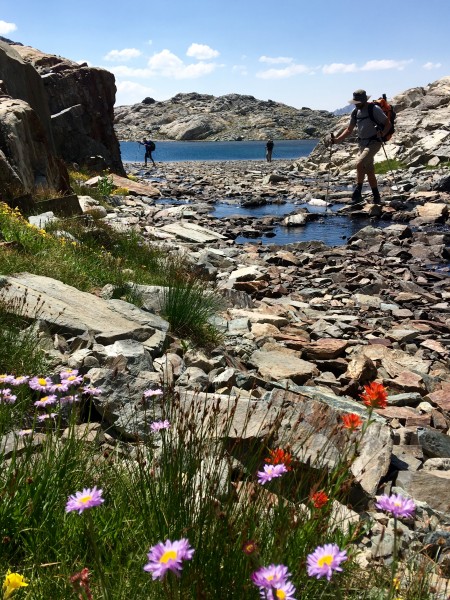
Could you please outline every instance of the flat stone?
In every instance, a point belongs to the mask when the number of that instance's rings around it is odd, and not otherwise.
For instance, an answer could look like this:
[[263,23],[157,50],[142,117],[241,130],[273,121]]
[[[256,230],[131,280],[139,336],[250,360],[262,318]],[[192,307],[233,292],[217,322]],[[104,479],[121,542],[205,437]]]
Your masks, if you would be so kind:
[[420,335],[420,331],[413,329],[394,328],[386,332],[386,336],[400,343],[407,343],[416,339]]
[[324,360],[337,358],[343,355],[348,345],[348,341],[332,338],[323,338],[315,341],[315,342],[305,345],[306,358],[310,360]]
[[425,398],[434,405],[439,407],[442,410],[450,413],[450,391],[441,389],[442,390],[437,390],[428,394]]
[[376,412],[380,415],[386,418],[391,419],[405,420],[410,417],[415,417],[419,414],[413,409],[408,407],[394,406],[388,406],[383,409],[376,409]]
[[289,320],[285,317],[284,317],[266,312],[253,311],[249,311],[240,309],[229,309],[228,312],[232,318],[236,319],[239,318],[245,318],[251,323],[269,323],[279,328],[289,323]]
[[263,278],[266,275],[260,271],[257,267],[252,266],[240,268],[234,271],[230,274],[229,278],[240,282],[243,281],[255,281]]
[[424,340],[420,345],[435,352],[444,356],[446,356],[449,354],[449,350],[440,342],[437,340],[431,339],[427,339],[429,340]]
[[173,234],[177,237],[191,242],[204,243],[227,239],[223,235],[192,223],[182,221],[184,222],[173,223],[161,226],[161,229],[166,232]]
[[419,217],[432,220],[439,220],[448,217],[448,208],[447,204],[441,203],[426,202],[423,206],[417,206],[417,212]]
[[421,502],[425,502],[433,509],[448,514],[450,513],[450,500],[448,491],[450,487],[450,472],[437,470],[433,471],[418,470],[420,471],[400,471],[397,476],[396,485],[402,488],[414,499]]
[[319,374],[317,367],[312,363],[303,360],[293,355],[286,356],[286,353],[279,351],[265,351],[257,350],[250,356],[250,363],[257,368],[261,376],[270,380],[275,380],[290,379],[295,383],[300,384],[306,381],[310,378]]

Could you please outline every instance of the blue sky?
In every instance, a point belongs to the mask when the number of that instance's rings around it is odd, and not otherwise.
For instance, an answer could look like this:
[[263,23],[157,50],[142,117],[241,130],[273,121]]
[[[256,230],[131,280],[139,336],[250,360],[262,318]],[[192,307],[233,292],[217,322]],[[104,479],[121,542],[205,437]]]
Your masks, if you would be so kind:
[[217,96],[230,93],[249,94],[263,100],[272,99],[292,106],[333,110],[346,105],[354,89],[363,88],[376,98],[384,92],[390,97],[411,87],[423,86],[450,73],[450,45],[447,38],[450,21],[450,0],[392,0],[388,2],[335,0],[166,0],[132,3],[115,0],[78,0],[74,3],[61,0],[7,0],[0,0],[0,35],[47,52],[108,69],[116,75],[117,104],[132,104],[150,96],[158,100],[165,100],[180,92],[200,92]]

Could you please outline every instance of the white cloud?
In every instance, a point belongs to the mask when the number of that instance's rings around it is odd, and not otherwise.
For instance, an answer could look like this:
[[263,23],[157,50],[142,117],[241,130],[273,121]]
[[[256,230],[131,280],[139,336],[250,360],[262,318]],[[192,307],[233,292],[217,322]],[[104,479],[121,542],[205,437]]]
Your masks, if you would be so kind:
[[360,69],[362,71],[366,71],[389,70],[394,69],[399,70],[403,70],[406,65],[410,64],[413,60],[403,60],[399,61],[384,59],[386,60],[371,60],[365,63]]
[[219,65],[215,63],[201,62],[186,65],[180,58],[167,49],[165,49],[160,52],[152,56],[148,61],[148,66],[150,70],[150,75],[153,76],[171,77],[177,79],[194,79],[212,73]]
[[152,76],[152,70],[145,68],[133,68],[123,65],[117,65],[119,66],[108,67],[108,70],[115,74],[117,76],[145,78]]
[[426,62],[422,67],[423,69],[430,70],[437,69],[441,67],[443,65],[440,63]]
[[291,77],[300,74],[309,74],[313,72],[313,69],[305,65],[299,64],[293,64],[288,66],[283,69],[270,69],[256,73],[256,77],[263,79],[282,79]]
[[16,24],[7,22],[6,21],[0,20],[0,35],[5,35],[17,30],[17,28]]
[[322,68],[322,72],[325,74],[348,73],[357,71],[357,67],[355,63],[348,64],[342,63],[333,63],[328,65],[324,65]]
[[123,61],[127,61],[131,59],[139,57],[142,54],[140,50],[133,48],[126,48],[121,50],[112,50],[105,55],[104,59],[108,61],[118,62]]
[[264,56],[264,55],[259,58],[259,62],[261,62],[269,64],[289,64],[293,63],[293,58],[289,57],[272,57]]
[[185,54],[189,57],[195,58],[198,60],[202,61],[206,60],[210,60],[219,56],[219,52],[206,45],[194,43],[192,43]]
[[248,75],[248,71],[246,66],[244,65],[233,65],[232,68],[232,72],[244,76]]
[[119,105],[134,104],[142,101],[145,97],[154,95],[155,91],[150,87],[135,82],[124,80],[116,83],[117,90],[116,99],[116,104]]

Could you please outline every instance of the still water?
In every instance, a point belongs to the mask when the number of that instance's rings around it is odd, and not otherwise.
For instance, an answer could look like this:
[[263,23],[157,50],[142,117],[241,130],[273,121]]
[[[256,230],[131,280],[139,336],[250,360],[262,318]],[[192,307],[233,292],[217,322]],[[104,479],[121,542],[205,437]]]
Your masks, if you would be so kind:
[[[265,160],[265,141],[233,141],[215,142],[185,141],[181,142],[173,141],[155,141],[156,149],[153,153],[153,158],[157,162],[208,161],[253,160]],[[274,140],[273,163],[278,159],[295,159],[309,155],[317,144],[319,140]],[[123,162],[144,162],[144,147],[136,142],[120,142],[121,157]]]
[[[374,227],[383,228],[389,226],[392,222],[384,220],[353,217],[347,215],[336,214],[342,208],[342,204],[336,204],[328,208],[305,205],[309,212],[318,215],[317,220],[313,220],[301,227],[286,227],[278,224],[272,231],[269,237],[265,234],[258,238],[250,238],[239,235],[234,242],[239,244],[260,242],[264,245],[272,244],[283,245],[291,243],[319,240],[330,246],[337,246],[345,244],[349,238],[365,226],[370,225]],[[225,220],[229,217],[239,215],[254,218],[261,218],[267,216],[284,216],[298,210],[300,206],[294,203],[288,202],[284,204],[269,204],[252,208],[246,208],[236,205],[221,203],[216,204],[211,216]]]

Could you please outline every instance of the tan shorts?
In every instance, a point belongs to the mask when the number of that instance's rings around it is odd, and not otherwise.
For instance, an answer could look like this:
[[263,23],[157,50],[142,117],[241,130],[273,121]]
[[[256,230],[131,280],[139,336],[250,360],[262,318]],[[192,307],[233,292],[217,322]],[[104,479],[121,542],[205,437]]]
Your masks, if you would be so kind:
[[374,157],[376,153],[380,150],[382,146],[381,142],[375,141],[371,141],[368,146],[359,146],[359,154],[356,162],[356,166],[362,165],[366,172],[374,172]]

